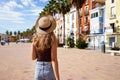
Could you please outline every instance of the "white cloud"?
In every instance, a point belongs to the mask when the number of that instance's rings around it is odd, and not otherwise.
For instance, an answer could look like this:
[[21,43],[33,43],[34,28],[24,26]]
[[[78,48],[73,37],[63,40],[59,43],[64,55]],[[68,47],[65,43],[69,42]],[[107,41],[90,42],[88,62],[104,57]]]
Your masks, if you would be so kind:
[[0,9],[7,10],[13,10],[15,8],[23,8],[23,6],[19,4],[18,4],[14,1],[10,1],[6,3],[3,4],[5,5],[1,5]]
[[43,3],[50,1],[48,0],[39,0],[41,2],[45,2]]
[[[37,17],[44,7],[43,5],[45,5],[45,2],[49,1],[47,0],[38,0],[38,1],[36,0],[18,0],[20,1],[16,0],[8,0],[7,2],[3,2],[5,1],[3,0],[4,1],[0,3],[0,29],[1,27],[5,30],[3,31],[8,30],[14,31],[16,30],[20,30],[24,31],[24,29],[29,28],[30,28],[34,25],[34,21],[36,20],[35,18]],[[1,30],[3,32],[1,29],[0,32],[1,34]],[[40,1],[42,2],[38,2]],[[42,3],[42,6],[41,4]]]
[[30,10],[25,10],[26,14],[26,15],[31,16],[38,16],[41,11],[42,11],[43,7],[37,8],[37,6],[34,10],[34,8]]
[[23,14],[18,12],[12,11],[0,10],[0,20],[8,21],[12,22],[23,23],[24,20],[25,19],[20,16],[25,15]]
[[22,4],[25,6],[29,6],[29,5],[33,7],[37,7],[36,6],[32,0],[21,0]]

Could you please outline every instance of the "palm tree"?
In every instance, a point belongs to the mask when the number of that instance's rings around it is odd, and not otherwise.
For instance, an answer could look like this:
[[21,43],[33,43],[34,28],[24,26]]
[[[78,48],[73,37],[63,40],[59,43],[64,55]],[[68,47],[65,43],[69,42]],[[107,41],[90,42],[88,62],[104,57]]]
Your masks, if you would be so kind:
[[80,38],[80,18],[79,20],[80,16],[79,9],[82,8],[83,4],[87,1],[85,0],[67,0],[67,1],[70,6],[74,5],[76,8],[76,15],[78,22],[78,38]]
[[44,10],[45,14],[50,14],[51,16],[51,12],[50,7],[52,7],[48,4],[44,7],[43,12]]
[[14,33],[15,37],[17,33],[15,30]]
[[55,15],[53,14],[57,13],[55,8],[56,0],[50,0],[48,4],[44,7],[43,12],[40,13],[40,16],[45,15]]
[[18,35],[18,39],[20,39],[20,36],[21,32],[19,30],[17,33]]
[[20,33],[22,32],[18,31],[18,35],[20,35]]
[[41,16],[45,15],[45,12],[43,10],[40,14],[39,12],[39,16]]
[[55,15],[57,13],[56,9],[55,5],[56,7],[56,0],[51,0],[49,1],[49,5],[51,12],[51,13],[54,17],[54,13]]
[[35,26],[33,26],[31,30],[32,32],[32,36],[36,31],[35,30]]
[[12,36],[12,31],[10,31],[10,35]]
[[7,35],[9,35],[9,31],[7,29],[6,34]]

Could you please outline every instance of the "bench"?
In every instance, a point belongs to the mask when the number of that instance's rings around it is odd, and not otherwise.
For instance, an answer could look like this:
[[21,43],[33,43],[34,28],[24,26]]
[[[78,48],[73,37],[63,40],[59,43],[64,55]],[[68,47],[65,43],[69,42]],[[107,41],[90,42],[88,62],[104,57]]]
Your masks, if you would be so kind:
[[119,51],[113,50],[107,50],[106,52],[112,53],[111,54],[112,56],[117,55],[115,54],[120,53],[120,49]]

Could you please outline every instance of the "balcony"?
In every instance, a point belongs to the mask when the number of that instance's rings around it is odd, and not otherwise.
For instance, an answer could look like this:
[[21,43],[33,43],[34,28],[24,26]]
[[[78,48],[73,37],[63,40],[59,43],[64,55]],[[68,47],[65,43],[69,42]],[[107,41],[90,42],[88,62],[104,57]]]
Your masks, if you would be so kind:
[[81,18],[82,16],[82,11],[79,12],[80,16]]
[[87,15],[88,15],[89,11],[88,13],[88,6],[85,6],[85,9],[84,14]]
[[116,19],[116,15],[114,15],[116,14],[112,15],[111,14],[110,19]]
[[89,13],[87,8],[84,13],[86,15],[90,14]]
[[92,2],[101,3],[105,3],[105,0],[92,0]]
[[79,9],[79,14],[81,18],[82,16],[82,9]]

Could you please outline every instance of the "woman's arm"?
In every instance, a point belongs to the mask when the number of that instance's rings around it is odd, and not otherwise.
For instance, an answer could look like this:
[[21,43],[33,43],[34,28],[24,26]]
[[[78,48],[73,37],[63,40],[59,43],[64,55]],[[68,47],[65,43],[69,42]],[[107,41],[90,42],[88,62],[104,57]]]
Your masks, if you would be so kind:
[[57,42],[55,41],[52,46],[52,49],[51,53],[52,51],[51,55],[52,59],[52,64],[54,72],[56,79],[56,80],[60,80],[59,74],[59,70],[58,66],[59,68],[58,64],[57,53]]
[[36,52],[34,44],[32,44],[32,60],[35,60],[36,58]]

